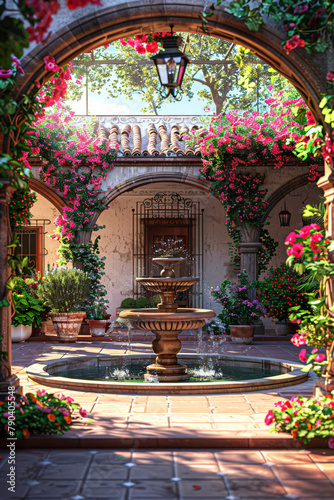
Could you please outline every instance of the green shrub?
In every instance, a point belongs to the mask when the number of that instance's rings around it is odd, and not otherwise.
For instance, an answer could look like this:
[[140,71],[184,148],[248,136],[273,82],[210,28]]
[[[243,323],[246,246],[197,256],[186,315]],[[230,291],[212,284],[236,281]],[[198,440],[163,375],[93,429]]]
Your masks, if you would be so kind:
[[38,296],[52,312],[65,313],[77,312],[84,310],[90,299],[89,292],[89,280],[85,272],[75,268],[70,269],[63,267],[59,267],[46,274],[46,279],[39,287],[37,291]]
[[138,308],[147,308],[149,304],[149,302],[147,298],[145,297],[140,297],[136,299],[136,303],[135,307]]
[[161,298],[160,294],[156,294],[149,298],[149,301],[148,306],[152,308],[157,308],[157,306],[160,302],[161,304]]
[[136,306],[136,300],[132,298],[129,297],[124,299],[121,304],[121,308],[135,308]]

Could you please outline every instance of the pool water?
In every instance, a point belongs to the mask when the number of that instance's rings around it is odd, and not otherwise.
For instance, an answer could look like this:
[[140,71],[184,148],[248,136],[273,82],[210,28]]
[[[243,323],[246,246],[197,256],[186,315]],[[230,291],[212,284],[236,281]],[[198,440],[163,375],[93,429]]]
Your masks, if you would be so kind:
[[[188,365],[188,372],[191,376],[188,382],[212,382],[237,381],[242,381],[280,375],[282,372],[278,369],[267,369],[259,367],[245,366],[233,366],[225,365],[223,360],[219,361],[210,359],[203,363],[188,362],[182,359],[182,363]],[[115,365],[90,367],[73,369],[58,371],[52,375],[55,377],[64,377],[74,379],[101,381],[138,383],[143,382],[158,382],[153,376],[145,378],[147,359],[142,363],[137,361]],[[187,382],[183,380],[182,384]]]

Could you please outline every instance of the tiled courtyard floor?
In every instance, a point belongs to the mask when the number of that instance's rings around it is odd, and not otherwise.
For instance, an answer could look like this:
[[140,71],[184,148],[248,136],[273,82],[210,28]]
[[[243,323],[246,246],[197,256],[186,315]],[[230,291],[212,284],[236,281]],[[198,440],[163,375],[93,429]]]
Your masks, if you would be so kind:
[[[260,392],[247,392],[242,394],[173,396],[121,395],[96,393],[81,391],[64,391],[69,394],[86,409],[96,422],[92,423],[79,422],[64,436],[67,441],[71,438],[71,446],[83,446],[83,440],[91,446],[104,446],[100,442],[106,440],[115,447],[135,446],[158,447],[184,447],[186,440],[191,440],[193,447],[214,447],[223,445],[234,447],[273,446],[273,442],[281,443],[285,440],[284,446],[293,445],[291,436],[286,435],[270,434],[264,420],[266,413],[273,407],[275,402],[296,395],[312,395],[312,389],[315,384],[314,378],[310,380],[300,385]],[[127,343],[107,342],[78,342],[74,344],[65,344],[37,341],[13,345],[13,369],[19,376],[25,392],[43,388],[51,392],[65,392],[61,389],[40,386],[29,380],[24,369],[34,362],[93,353],[98,354],[113,354],[130,352]],[[224,353],[232,355],[269,357],[299,362],[297,355],[300,349],[293,346],[290,342],[256,342],[249,348],[225,342]],[[131,345],[131,352],[151,352],[150,343],[140,342]],[[197,344],[184,341],[182,352],[196,352]]]
[[[265,415],[275,402],[290,397],[294,394],[311,395],[314,379],[300,385],[268,391],[238,394],[189,396],[156,396],[122,395],[66,391],[93,416],[95,423],[79,422],[63,437],[24,440],[27,449],[16,449],[16,494],[9,493],[6,485],[8,469],[7,450],[3,449],[0,470],[0,498],[17,500],[96,500],[100,499],[136,500],[180,500],[185,499],[270,500],[278,498],[317,500],[334,497],[334,450],[322,449],[290,449],[295,444],[289,435],[269,434],[264,422]],[[82,342],[68,345],[35,341],[13,345],[13,366],[20,379],[25,391],[35,391],[40,387],[27,379],[25,368],[34,362],[89,353],[115,354],[129,352],[127,343],[111,342]],[[298,349],[289,342],[255,342],[249,350],[226,342],[223,354],[269,357],[297,362]],[[150,343],[132,343],[131,352],[150,352]],[[185,341],[182,352],[196,352],[197,345]],[[44,388],[51,392],[65,392],[55,388]]]
[[258,450],[199,450],[155,451],[131,450],[109,451],[93,450],[22,450],[16,452],[16,494],[7,492],[6,477],[8,467],[5,455],[0,466],[0,490],[2,499],[23,500],[96,500],[101,499],[134,500],[216,500],[220,499],[235,500],[255,500],[292,499],[309,500],[334,499],[334,453],[327,450],[296,450],[292,451]]

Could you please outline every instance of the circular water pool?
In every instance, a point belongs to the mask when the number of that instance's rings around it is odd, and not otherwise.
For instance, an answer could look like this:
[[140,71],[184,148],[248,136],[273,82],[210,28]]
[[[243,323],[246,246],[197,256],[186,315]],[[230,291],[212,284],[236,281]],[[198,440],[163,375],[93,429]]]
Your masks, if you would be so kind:
[[216,354],[205,355],[183,354],[178,356],[179,362],[188,366],[188,372],[191,376],[190,380],[178,382],[158,382],[153,378],[145,379],[146,366],[155,361],[155,355],[129,354],[127,355],[100,355],[80,356],[49,361],[34,364],[27,368],[27,373],[30,379],[40,384],[65,389],[95,392],[133,394],[197,394],[246,392],[264,390],[298,384],[307,380],[307,374],[301,371],[302,365],[275,359],[251,357],[231,356]]

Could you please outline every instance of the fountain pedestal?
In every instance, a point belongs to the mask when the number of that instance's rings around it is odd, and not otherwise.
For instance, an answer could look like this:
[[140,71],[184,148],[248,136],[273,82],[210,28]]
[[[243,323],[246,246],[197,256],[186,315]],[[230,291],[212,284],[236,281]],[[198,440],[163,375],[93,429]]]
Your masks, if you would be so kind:
[[135,278],[146,290],[161,294],[162,303],[158,304],[158,309],[136,309],[121,311],[120,317],[129,319],[135,328],[152,331],[156,337],[152,344],[152,349],[157,356],[156,363],[147,366],[147,374],[157,376],[159,382],[181,381],[189,379],[186,366],[178,363],[177,354],[181,351],[182,345],[177,336],[184,330],[201,328],[205,324],[205,320],[214,317],[215,313],[211,310],[178,308],[175,298],[177,293],[188,290],[192,285],[198,282],[199,278],[191,277],[175,278],[172,266],[181,262],[183,258],[155,258],[153,260],[164,267],[160,278]]

